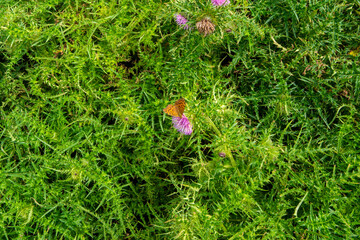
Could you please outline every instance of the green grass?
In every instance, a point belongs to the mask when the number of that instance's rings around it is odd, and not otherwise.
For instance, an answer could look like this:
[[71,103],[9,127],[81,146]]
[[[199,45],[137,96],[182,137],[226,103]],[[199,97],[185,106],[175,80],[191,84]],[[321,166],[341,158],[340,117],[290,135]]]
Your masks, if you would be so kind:
[[[356,239],[360,238],[360,112],[360,77],[359,54],[348,54],[360,46],[360,2],[356,0],[347,1],[327,0],[323,1],[287,0],[232,1],[228,6],[215,8],[207,1],[157,1],[153,0],[95,1],[10,1],[0,1],[0,239]],[[193,125],[193,133],[189,137],[178,133],[162,109],[182,97],[188,102],[185,112]],[[216,26],[216,32],[206,37],[201,36],[195,28],[187,31],[179,27],[174,20],[175,13],[182,13],[193,27],[205,16],[209,16]]]

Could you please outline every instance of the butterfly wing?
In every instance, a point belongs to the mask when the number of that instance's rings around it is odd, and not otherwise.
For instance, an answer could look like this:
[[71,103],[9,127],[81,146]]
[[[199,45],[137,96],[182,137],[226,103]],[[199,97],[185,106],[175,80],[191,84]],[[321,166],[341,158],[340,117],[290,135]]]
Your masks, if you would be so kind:
[[167,114],[171,116],[178,117],[179,117],[178,110],[177,110],[175,105],[170,104],[165,108],[162,110]]
[[174,105],[175,105],[177,112],[180,118],[181,116],[182,118],[182,114],[183,115],[186,104],[185,99],[181,98],[182,99],[177,100]]
[[184,99],[183,98],[176,101],[175,104],[170,104],[165,108],[163,110],[165,113],[171,116],[178,117],[182,117],[186,104]]

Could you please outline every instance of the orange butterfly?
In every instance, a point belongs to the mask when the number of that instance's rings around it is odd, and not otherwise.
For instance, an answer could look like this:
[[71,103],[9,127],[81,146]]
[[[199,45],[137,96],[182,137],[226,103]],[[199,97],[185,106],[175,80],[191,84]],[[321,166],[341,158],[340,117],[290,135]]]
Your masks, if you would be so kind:
[[171,116],[178,117],[182,118],[186,104],[185,99],[181,98],[174,103],[176,104],[170,104],[165,108],[163,110],[165,113]]

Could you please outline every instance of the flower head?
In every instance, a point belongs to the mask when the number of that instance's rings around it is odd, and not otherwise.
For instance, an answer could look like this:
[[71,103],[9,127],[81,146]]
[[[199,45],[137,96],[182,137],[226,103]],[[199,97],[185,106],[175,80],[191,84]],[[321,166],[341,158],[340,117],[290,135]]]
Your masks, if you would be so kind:
[[176,18],[176,22],[179,26],[183,26],[183,28],[187,30],[188,28],[189,30],[189,25],[187,23],[188,21],[185,17],[180,14],[176,14],[175,17]]
[[214,7],[215,6],[224,6],[229,4],[231,2],[228,0],[211,0]]
[[180,118],[181,117],[172,117],[172,121],[174,125],[175,128],[181,133],[182,133],[186,135],[190,135],[192,132],[192,126],[191,124],[185,115],[183,114],[184,115]]
[[207,17],[196,23],[196,26],[199,32],[205,36],[210,34],[214,32],[215,30],[215,26],[211,21],[211,20]]

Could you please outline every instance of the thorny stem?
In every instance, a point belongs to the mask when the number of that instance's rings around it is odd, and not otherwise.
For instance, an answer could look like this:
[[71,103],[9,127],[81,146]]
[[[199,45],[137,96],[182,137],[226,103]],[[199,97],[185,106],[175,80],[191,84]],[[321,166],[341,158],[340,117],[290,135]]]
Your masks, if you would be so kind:
[[[225,147],[225,152],[227,156],[229,156],[232,166],[235,168],[239,176],[241,175],[236,165],[235,159],[234,158],[231,152],[231,148],[230,150],[226,144]],[[217,135],[221,137],[222,135],[220,131],[209,117],[206,117],[206,118],[208,122],[212,127],[216,133]]]

